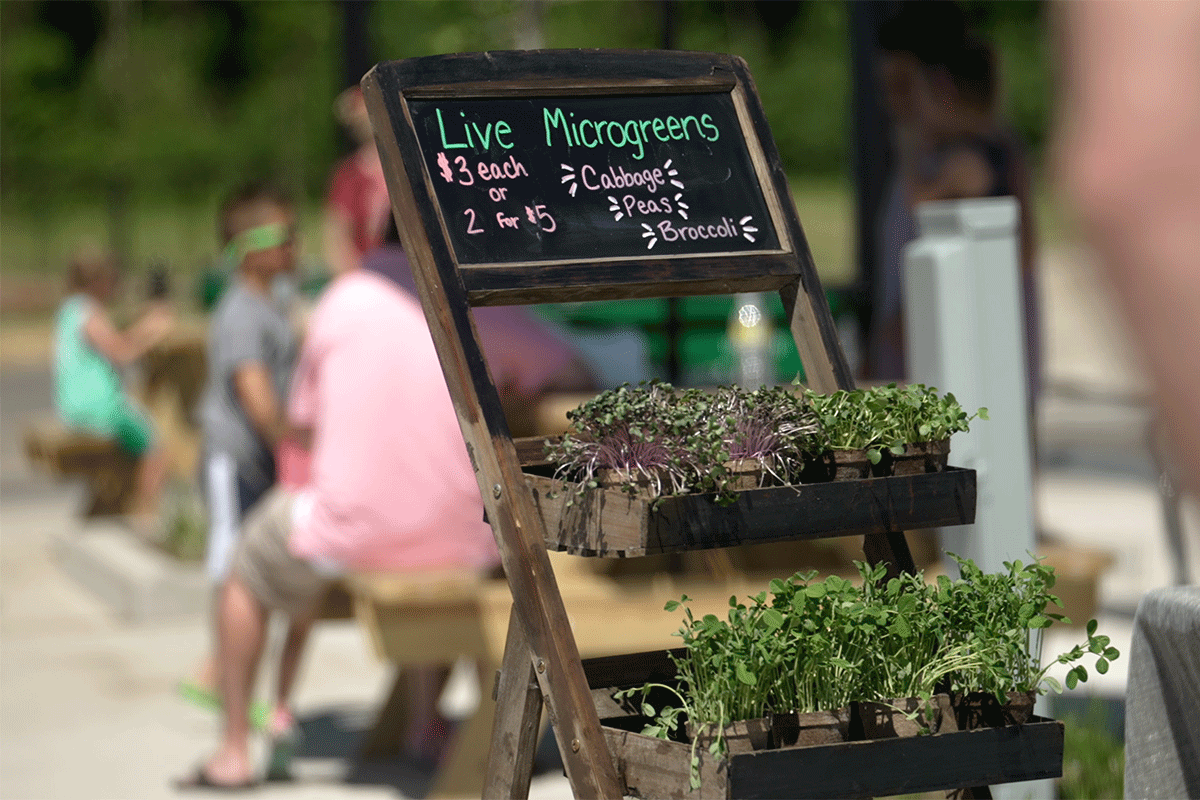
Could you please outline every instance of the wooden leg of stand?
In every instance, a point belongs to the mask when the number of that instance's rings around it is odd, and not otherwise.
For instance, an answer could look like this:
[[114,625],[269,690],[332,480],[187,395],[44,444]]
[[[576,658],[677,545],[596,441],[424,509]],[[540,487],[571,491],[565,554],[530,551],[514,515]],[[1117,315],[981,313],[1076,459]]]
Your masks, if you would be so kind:
[[[989,800],[992,796],[988,785],[973,787],[965,787],[947,791],[944,796],[950,800]],[[958,731],[958,725],[947,701],[942,711],[943,726],[939,729],[939,733]]]
[[903,532],[888,532],[879,534],[870,534],[865,536],[863,547],[867,562],[873,564],[888,563],[887,580],[902,573],[915,573],[916,568]]
[[387,700],[377,716],[374,724],[360,750],[363,757],[368,759],[394,757],[400,753],[400,744],[411,707],[404,667],[396,667],[392,688]]
[[538,739],[543,698],[531,662],[531,656],[525,632],[514,609],[510,616],[505,650],[496,691],[496,710],[483,797],[488,798],[508,798],[523,800],[528,797]]

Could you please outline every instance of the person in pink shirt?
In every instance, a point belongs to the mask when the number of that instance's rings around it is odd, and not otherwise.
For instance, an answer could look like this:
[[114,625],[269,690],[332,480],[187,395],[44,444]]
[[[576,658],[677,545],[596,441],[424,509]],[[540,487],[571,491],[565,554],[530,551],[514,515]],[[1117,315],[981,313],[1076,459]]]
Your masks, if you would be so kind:
[[[553,328],[521,306],[489,306],[472,308],[471,313],[490,374],[497,388],[511,433],[515,437],[539,435],[546,432],[538,429],[535,419],[538,404],[551,393],[596,391],[597,382],[590,368],[574,347]],[[405,252],[399,245],[399,237],[393,219],[385,232],[385,245],[372,253],[368,259],[372,269],[386,275],[415,298],[418,294],[414,277]]]
[[[247,713],[254,677],[263,650],[269,609],[284,611],[295,625],[309,624],[332,580],[347,570],[397,570],[468,569],[484,572],[498,568],[499,557],[443,375],[419,302],[368,264],[336,279],[314,309],[296,370],[287,413],[292,426],[311,430],[312,464],[308,482],[299,490],[276,486],[251,513],[218,605],[218,641],[222,656],[223,731],[218,749],[181,787],[245,787],[257,780],[250,761]],[[270,730],[278,738],[295,726],[287,701],[299,661],[298,651],[283,659]]]

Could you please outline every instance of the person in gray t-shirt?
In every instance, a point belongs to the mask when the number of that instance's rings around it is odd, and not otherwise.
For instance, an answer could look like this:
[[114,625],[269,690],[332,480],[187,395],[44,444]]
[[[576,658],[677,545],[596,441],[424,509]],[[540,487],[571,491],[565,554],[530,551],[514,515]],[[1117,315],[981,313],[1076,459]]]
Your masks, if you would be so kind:
[[296,352],[295,336],[290,322],[272,301],[239,282],[224,295],[212,320],[208,345],[209,380],[201,408],[206,457],[225,455],[231,459],[240,486],[244,487],[244,495],[238,498],[242,513],[275,483],[275,467],[271,444],[255,424],[239,396],[236,380],[239,371],[247,367],[260,367],[265,370],[280,409],[287,394]]
[[276,277],[294,267],[293,227],[295,219],[289,202],[275,191],[253,185],[233,196],[222,210],[222,224],[228,260],[238,265],[235,282],[222,298],[211,321],[208,345],[208,381],[201,405],[204,457],[202,480],[209,508],[210,526],[207,561],[208,573],[215,583],[223,579],[228,568],[241,518],[276,481],[274,453],[283,432],[283,411],[297,353],[296,337],[290,321],[272,301],[271,286]]
[[[269,187],[254,184],[234,194],[222,208],[220,221],[227,262],[237,267],[234,283],[220,300],[210,325],[208,347],[208,382],[200,406],[203,446],[201,483],[208,509],[209,525],[206,559],[207,574],[216,588],[224,582],[238,542],[243,516],[276,482],[274,453],[285,431],[284,410],[298,348],[293,325],[272,299],[272,285],[277,276],[291,271],[295,263],[293,209],[285,195]],[[208,706],[220,704],[215,684],[216,662],[211,658],[200,667],[195,680],[180,685],[184,696]]]

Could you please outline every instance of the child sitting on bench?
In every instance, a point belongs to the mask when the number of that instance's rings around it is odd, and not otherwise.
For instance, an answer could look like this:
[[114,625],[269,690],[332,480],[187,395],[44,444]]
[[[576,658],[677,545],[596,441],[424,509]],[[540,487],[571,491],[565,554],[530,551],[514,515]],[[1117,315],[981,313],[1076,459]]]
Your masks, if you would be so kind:
[[115,298],[119,276],[113,256],[79,250],[71,259],[68,277],[70,294],[56,314],[54,363],[55,407],[65,423],[113,439],[122,450],[138,461],[135,499],[132,518],[136,526],[149,532],[156,523],[158,505],[168,464],[164,450],[155,444],[153,430],[145,414],[124,391],[118,369],[136,360],[165,338],[174,323],[174,315],[163,302],[153,302],[142,316],[123,332],[117,329],[105,307]]

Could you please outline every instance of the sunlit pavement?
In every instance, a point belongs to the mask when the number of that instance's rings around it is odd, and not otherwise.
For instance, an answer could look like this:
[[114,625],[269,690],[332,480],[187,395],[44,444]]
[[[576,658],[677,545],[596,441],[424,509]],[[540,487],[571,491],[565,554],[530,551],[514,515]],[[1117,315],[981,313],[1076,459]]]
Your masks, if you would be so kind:
[[[216,741],[216,716],[179,701],[174,688],[206,651],[208,640],[204,616],[135,625],[117,619],[102,602],[66,575],[54,559],[52,544],[56,536],[80,534],[73,515],[76,493],[30,473],[20,453],[20,431],[25,419],[46,408],[50,382],[45,367],[9,366],[0,371],[0,742],[0,796],[14,800],[177,797],[170,780],[189,771]],[[1084,261],[1060,256],[1048,260],[1042,278],[1046,309],[1048,393],[1039,425],[1041,461],[1036,490],[1039,526],[1058,540],[1110,552],[1115,562],[1100,583],[1100,627],[1125,654],[1132,629],[1132,613],[1143,591],[1170,583],[1170,570],[1154,473],[1144,442],[1148,414],[1138,401],[1143,386],[1103,297]],[[376,661],[360,629],[352,622],[323,623],[317,630],[296,698],[307,737],[296,764],[297,781],[263,787],[261,795],[284,798],[388,798],[421,796],[429,774],[397,760],[364,766],[354,756],[356,746],[390,680],[389,667]],[[1094,675],[1073,697],[1121,698],[1128,664],[1123,656],[1106,676]],[[565,779],[551,765],[535,778],[531,796],[545,800],[572,796]],[[1059,653],[1077,642],[1082,633],[1069,629],[1048,635],[1044,652]],[[1200,529],[1192,512],[1188,539],[1192,576],[1200,576]]]

